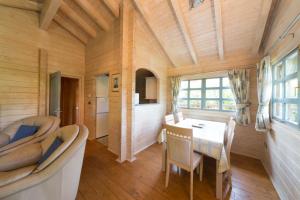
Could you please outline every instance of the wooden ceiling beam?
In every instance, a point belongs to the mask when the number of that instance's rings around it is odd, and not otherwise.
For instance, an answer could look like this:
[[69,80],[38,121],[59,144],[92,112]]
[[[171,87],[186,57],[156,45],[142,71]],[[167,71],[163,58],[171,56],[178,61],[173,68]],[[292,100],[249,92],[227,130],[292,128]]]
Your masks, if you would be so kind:
[[58,14],[54,17],[54,21],[56,22],[70,33],[82,42],[82,43],[87,44],[89,38],[84,31],[75,25],[71,23],[73,22],[62,14],[60,13],[56,13]]
[[34,1],[28,0],[0,0],[0,5],[21,9],[27,10],[40,12],[42,8],[42,4]]
[[266,1],[262,1],[260,14],[259,15],[257,26],[255,30],[255,37],[254,42],[252,48],[252,53],[255,54],[259,54],[260,48],[264,38],[264,34],[267,29],[268,25],[269,22],[270,24],[270,17],[269,17],[277,2],[276,0],[264,0]]
[[83,18],[79,15],[70,7],[63,1],[62,0],[61,6],[60,8],[62,12],[66,15],[74,22],[79,26],[87,33],[91,36],[94,37],[96,37],[97,33],[96,29],[88,24]]
[[185,42],[187,46],[189,52],[194,64],[198,64],[198,61],[195,49],[192,42],[189,32],[188,28],[186,25],[182,11],[178,2],[178,0],[169,0],[173,11],[175,15],[177,21],[179,25],[179,27],[184,37]]
[[157,33],[158,31],[155,26],[151,23],[150,19],[145,13],[140,3],[139,4],[139,0],[133,0],[135,6],[143,18],[145,22],[154,36],[161,46],[167,56],[172,64],[175,66],[177,66],[171,58],[170,53],[169,55],[168,50],[166,46],[166,45],[162,39],[160,39],[159,35]]
[[119,11],[120,7],[119,9],[120,5],[114,0],[102,0],[104,3],[109,9],[113,15],[117,18],[118,18],[120,14]]
[[109,29],[109,25],[108,23],[103,16],[100,11],[96,9],[91,3],[86,0],[75,0],[75,1],[90,17],[94,19],[97,24],[105,31],[107,31]]
[[216,33],[218,49],[219,58],[222,60],[224,59],[224,45],[223,30],[222,19],[222,15],[221,0],[213,0],[214,4],[214,13],[215,19]]
[[40,16],[40,28],[47,30],[49,26],[57,12],[60,6],[61,6],[62,0],[45,0]]

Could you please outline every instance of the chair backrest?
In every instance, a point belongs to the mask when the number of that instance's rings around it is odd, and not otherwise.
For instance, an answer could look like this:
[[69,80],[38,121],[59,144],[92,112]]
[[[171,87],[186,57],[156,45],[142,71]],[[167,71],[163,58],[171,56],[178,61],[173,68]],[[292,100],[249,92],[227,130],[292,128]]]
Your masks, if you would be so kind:
[[230,154],[232,143],[234,136],[236,123],[234,119],[233,118],[229,118],[231,119],[229,120],[226,132],[227,132],[227,139],[225,145],[227,158],[229,163],[230,163]]
[[192,165],[193,159],[193,129],[191,128],[183,128],[170,125],[166,125],[167,145],[167,159],[174,163],[178,166],[189,170]]
[[164,123],[167,124],[175,124],[175,122],[174,115],[172,114],[168,114],[170,115],[165,115],[165,119]]
[[177,119],[179,123],[181,121],[184,120],[183,113],[182,112],[178,112],[177,115]]

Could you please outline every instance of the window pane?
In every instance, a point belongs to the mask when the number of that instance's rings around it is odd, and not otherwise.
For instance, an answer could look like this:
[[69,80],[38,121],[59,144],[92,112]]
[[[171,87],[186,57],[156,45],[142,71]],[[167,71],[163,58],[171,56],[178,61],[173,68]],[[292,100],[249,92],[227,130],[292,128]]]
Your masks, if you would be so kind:
[[206,98],[219,98],[219,91],[220,93],[219,89],[213,90],[209,89],[211,90],[207,90],[205,91],[206,93]]
[[179,107],[186,108],[188,107],[188,102],[187,104],[188,101],[187,100],[179,99],[178,104]]
[[278,81],[278,80],[282,80],[283,78],[283,66],[281,62],[280,64],[279,64],[275,66],[274,75],[274,79]]
[[201,90],[190,90],[190,98],[201,98]]
[[222,110],[231,111],[235,111],[236,109],[235,102],[234,101],[226,100],[224,101],[222,101]]
[[207,88],[212,87],[219,87],[220,85],[220,79],[219,78],[215,78],[213,79],[206,79],[206,86]]
[[284,96],[282,94],[283,92],[282,83],[278,83],[280,84],[275,84],[274,87],[274,98],[276,99],[280,99]]
[[223,89],[222,92],[222,98],[228,98],[233,99],[233,95],[231,89]]
[[219,110],[219,101],[217,100],[208,100],[206,101],[205,102],[205,107],[206,109]]
[[187,89],[188,87],[188,81],[181,81],[181,89]]
[[294,73],[297,72],[298,64],[297,66],[298,54],[297,52],[293,54],[288,57],[286,61],[286,76]]
[[190,83],[190,88],[201,88],[202,84],[202,80],[191,80]]
[[199,108],[200,110],[201,106],[201,100],[190,100],[190,108]]
[[285,116],[287,121],[292,123],[294,124],[298,124],[298,105],[296,104],[286,104],[286,116]]
[[298,96],[298,79],[290,79],[292,80],[288,80],[286,83],[286,98],[297,98]]
[[186,90],[180,90],[179,94],[179,98],[188,98],[188,91]]
[[273,106],[273,112],[275,113],[273,113],[275,117],[280,118],[278,119],[282,119],[282,111],[283,107],[281,103],[274,103]]
[[224,87],[230,87],[229,80],[229,78],[225,77],[226,78],[222,78],[222,82],[223,80],[222,85]]

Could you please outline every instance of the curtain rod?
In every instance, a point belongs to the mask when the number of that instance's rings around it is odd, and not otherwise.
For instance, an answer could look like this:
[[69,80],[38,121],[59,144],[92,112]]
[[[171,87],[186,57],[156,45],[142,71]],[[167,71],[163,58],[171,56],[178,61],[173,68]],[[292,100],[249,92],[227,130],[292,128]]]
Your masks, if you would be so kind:
[[280,41],[286,38],[286,36],[288,36],[290,31],[297,23],[300,19],[300,13],[298,13],[298,14],[293,20],[287,27],[284,31],[273,44],[266,54],[268,54],[272,52],[273,50],[277,45]]

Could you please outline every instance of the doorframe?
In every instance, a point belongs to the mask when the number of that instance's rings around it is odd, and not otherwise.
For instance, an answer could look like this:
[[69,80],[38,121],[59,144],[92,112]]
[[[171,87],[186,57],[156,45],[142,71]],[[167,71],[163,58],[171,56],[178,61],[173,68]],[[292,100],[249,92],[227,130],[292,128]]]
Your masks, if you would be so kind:
[[[65,73],[61,71],[61,77],[69,78],[78,79],[79,83],[79,103],[78,107],[79,107],[78,115],[79,120],[79,124],[83,124],[84,122],[84,76],[76,75]],[[49,111],[50,93],[50,74],[55,72],[48,72],[47,79],[47,115],[49,115]],[[59,69],[58,71],[60,71]]]

